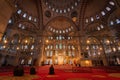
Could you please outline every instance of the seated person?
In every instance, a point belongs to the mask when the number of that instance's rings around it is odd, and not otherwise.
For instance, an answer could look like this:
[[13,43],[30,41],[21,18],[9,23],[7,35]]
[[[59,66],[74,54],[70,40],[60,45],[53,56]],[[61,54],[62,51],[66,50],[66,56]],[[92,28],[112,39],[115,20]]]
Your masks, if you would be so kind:
[[32,75],[36,74],[36,71],[34,67],[31,67],[30,70],[30,74]]
[[17,66],[15,67],[13,72],[14,76],[18,76],[18,71],[19,67]]
[[51,67],[49,69],[49,74],[56,74],[54,72],[54,68],[52,64]]
[[23,76],[24,74],[24,68],[21,66],[17,66],[15,67],[13,72],[14,76]]

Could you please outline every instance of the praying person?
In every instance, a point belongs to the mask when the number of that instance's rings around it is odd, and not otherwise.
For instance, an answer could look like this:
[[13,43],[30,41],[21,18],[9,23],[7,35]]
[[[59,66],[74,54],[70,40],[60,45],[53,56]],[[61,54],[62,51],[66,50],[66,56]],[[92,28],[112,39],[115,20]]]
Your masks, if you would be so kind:
[[55,74],[53,65],[51,65],[49,69],[49,74]]

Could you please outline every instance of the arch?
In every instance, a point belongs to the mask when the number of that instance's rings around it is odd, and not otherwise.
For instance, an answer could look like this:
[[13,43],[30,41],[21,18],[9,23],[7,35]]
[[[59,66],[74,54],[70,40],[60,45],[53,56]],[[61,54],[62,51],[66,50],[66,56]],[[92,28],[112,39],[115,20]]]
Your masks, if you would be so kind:
[[[109,64],[107,62],[107,58],[105,52],[103,44],[100,40],[95,37],[88,37],[86,43],[86,52],[87,50],[86,54],[83,55],[89,57],[87,58],[92,58],[91,61],[92,59],[92,64],[95,66],[100,66],[101,64],[101,66]],[[98,62],[100,63],[95,63]]]
[[98,41],[95,43],[97,43],[101,44],[99,40],[99,39],[94,36],[90,36],[85,40],[92,39]]
[[95,24],[90,24],[85,27],[86,32],[87,31],[91,31],[95,30],[96,27],[99,26],[99,23],[93,23]]
[[[100,23],[96,22],[97,23],[88,24],[85,29],[86,32],[92,32],[97,31],[101,30],[105,28],[105,26],[104,28],[105,24],[101,22]],[[107,27],[107,26],[106,25],[106,27]],[[99,27],[99,30],[98,29]]]
[[34,23],[27,20],[22,21],[21,19],[21,21],[17,21],[14,25],[15,27],[18,26],[19,23],[27,23],[33,25],[33,28],[36,28],[36,31],[38,29],[36,25]]
[[115,20],[117,16],[117,19],[119,17],[120,19],[120,8],[119,8],[113,12],[109,17],[107,21],[108,22],[108,26],[110,26],[110,24],[109,24],[111,20]]
[[63,16],[58,16],[53,18],[45,25],[45,29],[43,30],[46,30],[47,29],[49,24],[57,19],[62,18],[66,20],[68,22],[72,24],[75,30],[79,30],[78,29],[76,25],[72,20],[67,17]]
[[19,42],[20,38],[20,34],[18,33],[14,33],[12,36],[13,43],[17,44]]

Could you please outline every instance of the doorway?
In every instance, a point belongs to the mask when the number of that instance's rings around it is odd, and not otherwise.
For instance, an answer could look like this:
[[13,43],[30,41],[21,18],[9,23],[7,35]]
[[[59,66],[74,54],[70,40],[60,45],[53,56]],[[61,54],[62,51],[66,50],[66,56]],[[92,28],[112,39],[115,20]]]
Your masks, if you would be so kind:
[[59,55],[58,58],[58,65],[62,65],[64,60],[64,57],[61,55]]

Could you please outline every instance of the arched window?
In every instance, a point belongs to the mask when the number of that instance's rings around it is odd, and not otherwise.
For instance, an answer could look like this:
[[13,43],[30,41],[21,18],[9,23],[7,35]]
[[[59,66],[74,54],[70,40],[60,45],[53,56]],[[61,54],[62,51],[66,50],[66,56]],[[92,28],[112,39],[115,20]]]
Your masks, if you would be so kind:
[[62,40],[62,36],[60,34],[59,39],[60,40]]
[[63,30],[63,33],[65,33],[65,30]]
[[55,8],[52,8],[52,11],[55,11]]
[[33,55],[33,52],[31,52],[31,55]]
[[32,63],[32,59],[29,59],[28,62],[29,65],[33,64]]
[[68,47],[69,50],[71,48],[69,44]]
[[100,29],[99,25],[97,28],[98,32]]
[[48,57],[49,56],[49,52],[48,50],[46,56]]
[[66,9],[64,9],[64,13],[66,13]]
[[52,64],[52,59],[50,59],[50,64]]
[[58,30],[56,30],[56,33],[58,33]]
[[101,18],[97,15],[96,14],[96,19],[100,19]]
[[116,19],[116,23],[119,24],[120,24],[120,19]]
[[24,13],[23,16],[23,18],[26,18],[27,17],[27,13]]
[[60,13],[62,13],[62,10],[60,10]]
[[53,29],[53,32],[55,32],[55,29]]
[[56,40],[59,40],[59,37],[57,35]]
[[12,19],[9,19],[8,23],[11,24],[12,23]]
[[58,64],[58,60],[56,58],[55,60],[55,64]]
[[62,33],[61,29],[59,32],[60,33]]
[[32,16],[28,16],[30,17],[27,19],[32,20]]
[[112,1],[110,1],[109,4],[113,6],[116,4]]
[[65,43],[63,46],[63,49],[65,49]]
[[68,56],[71,56],[71,51],[68,51]]
[[22,10],[19,9],[17,12],[19,14],[21,14]]
[[95,21],[94,20],[93,16],[92,18],[91,16],[91,22]]
[[57,14],[58,13],[58,9],[56,9]]
[[53,55],[53,51],[50,51],[50,57],[54,56]]
[[53,49],[53,45],[51,45],[51,49]]
[[34,45],[32,45],[31,48],[32,51],[34,49]]
[[71,31],[71,28],[69,28],[69,31]]
[[114,22],[112,21],[110,21],[110,25],[114,25]]
[[59,49],[62,49],[62,43],[59,44]]
[[89,20],[87,19],[85,21],[87,24]]
[[106,7],[106,10],[109,11],[112,9],[110,7]]
[[56,49],[58,49],[58,44],[56,44]]
[[68,32],[68,29],[66,29],[66,32]]
[[54,30],[52,29],[54,28],[50,28],[50,31]]
[[21,61],[21,64],[24,64],[25,60],[23,58]]
[[45,64],[49,64],[49,60],[47,59],[45,63]]
[[22,24],[20,22],[18,26],[20,29],[22,26]]
[[105,16],[106,13],[103,11],[101,12],[102,16]]
[[67,9],[69,13],[70,9],[70,8]]
[[34,18],[34,22],[37,22],[37,18]]
[[105,27],[101,24],[100,26],[102,30],[104,28]]
[[74,58],[75,54],[74,51],[72,51],[72,55]]
[[28,45],[26,45],[25,44],[24,49],[28,49]]
[[48,44],[47,49],[50,49],[50,45],[49,46]]

